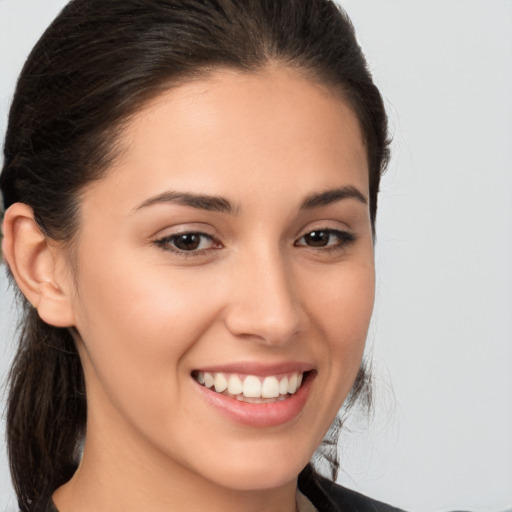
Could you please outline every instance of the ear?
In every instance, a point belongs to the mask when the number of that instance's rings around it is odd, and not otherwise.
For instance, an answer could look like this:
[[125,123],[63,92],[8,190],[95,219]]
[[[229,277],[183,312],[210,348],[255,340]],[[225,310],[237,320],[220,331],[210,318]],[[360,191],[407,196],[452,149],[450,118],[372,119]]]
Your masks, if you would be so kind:
[[4,216],[3,227],[4,238],[2,246],[4,257],[21,291],[28,301],[36,308],[41,319],[51,325],[58,327],[69,327],[74,325],[74,318],[71,299],[71,277],[66,269],[66,259],[63,247],[43,234],[35,220],[32,209],[28,205],[21,203],[15,203],[9,207]]

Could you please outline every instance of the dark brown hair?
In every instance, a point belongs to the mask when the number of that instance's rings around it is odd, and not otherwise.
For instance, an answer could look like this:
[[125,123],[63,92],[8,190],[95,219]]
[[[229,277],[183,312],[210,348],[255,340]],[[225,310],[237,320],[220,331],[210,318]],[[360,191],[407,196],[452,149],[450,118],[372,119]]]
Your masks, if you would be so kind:
[[[46,31],[28,57],[19,79],[10,112],[4,150],[4,162],[0,182],[5,208],[16,202],[26,203],[33,209],[36,221],[44,234],[56,240],[71,241],[79,223],[79,192],[87,184],[101,176],[115,157],[116,140],[125,121],[148,101],[164,90],[220,67],[249,72],[260,69],[269,63],[295,68],[342,94],[358,117],[368,152],[371,220],[375,222],[379,181],[388,159],[387,120],[381,97],[373,82],[349,19],[344,12],[330,0],[72,0]],[[86,426],[86,402],[83,372],[70,331],[46,325],[30,305],[21,297],[24,309],[18,350],[10,375],[7,421],[8,448],[12,475],[21,511],[39,511],[56,488],[71,478],[80,457],[79,448]],[[364,374],[361,370],[348,401],[353,402],[363,387]]]

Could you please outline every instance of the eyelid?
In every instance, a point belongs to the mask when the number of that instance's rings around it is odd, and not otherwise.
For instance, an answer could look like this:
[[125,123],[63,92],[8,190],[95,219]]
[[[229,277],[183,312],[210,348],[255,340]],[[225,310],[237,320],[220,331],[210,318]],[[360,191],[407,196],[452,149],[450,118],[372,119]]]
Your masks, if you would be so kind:
[[[295,240],[294,245],[298,247],[306,247],[310,249],[321,251],[340,250],[353,243],[357,240],[357,236],[347,230],[330,227],[318,227],[309,229],[298,238]],[[309,245],[305,243],[298,243],[308,235],[315,232],[326,232],[330,235],[335,235],[338,239],[338,243],[320,246]]]
[[[198,256],[203,255],[209,251],[219,249],[221,244],[220,240],[212,234],[197,230],[191,229],[181,229],[178,231],[155,238],[152,243],[161,249],[178,255],[183,257]],[[181,236],[185,236],[186,235],[196,235],[200,237],[208,239],[212,244],[214,246],[200,249],[186,250],[173,246],[173,242]]]
[[[212,234],[197,228],[190,226],[180,226],[173,232],[169,232],[164,235],[155,237],[151,243],[165,251],[176,254],[181,257],[202,256],[224,247],[219,238]],[[325,252],[330,251],[343,250],[349,245],[356,241],[357,237],[348,230],[338,227],[320,225],[303,230],[302,235],[295,239],[293,245],[296,247],[302,247],[316,251]],[[194,235],[209,241],[208,247],[200,247],[205,244],[201,240],[198,248],[181,248],[175,245],[181,236]],[[325,245],[317,245],[307,242],[305,237],[316,232],[327,233],[329,238]],[[332,239],[335,238],[334,243]]]

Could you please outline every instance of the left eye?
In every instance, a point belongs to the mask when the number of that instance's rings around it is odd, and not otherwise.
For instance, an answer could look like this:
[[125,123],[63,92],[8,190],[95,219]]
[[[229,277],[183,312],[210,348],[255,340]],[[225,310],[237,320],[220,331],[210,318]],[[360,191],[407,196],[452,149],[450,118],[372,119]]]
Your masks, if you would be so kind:
[[176,252],[195,252],[210,249],[218,245],[212,236],[204,233],[194,232],[188,232],[168,236],[156,241],[156,244],[160,246],[164,249],[170,250]]
[[354,235],[345,231],[330,229],[319,229],[307,233],[300,238],[295,243],[296,246],[306,246],[316,248],[330,248],[341,247],[354,241],[355,239]]

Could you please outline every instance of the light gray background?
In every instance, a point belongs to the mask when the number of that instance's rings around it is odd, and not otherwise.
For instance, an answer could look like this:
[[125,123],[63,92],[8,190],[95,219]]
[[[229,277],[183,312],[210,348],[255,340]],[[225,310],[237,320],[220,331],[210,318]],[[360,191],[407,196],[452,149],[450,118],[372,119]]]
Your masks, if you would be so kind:
[[[341,437],[342,468],[341,481],[357,490],[412,511],[470,510],[501,511],[512,507],[512,11],[511,0],[347,0],[342,2],[351,16],[377,82],[386,98],[394,138],[392,163],[383,181],[378,224],[377,262],[378,278],[377,302],[369,342],[373,352],[377,391],[375,418],[371,421],[354,415],[350,432]],[[0,0],[0,133],[4,134],[7,109],[17,75],[29,50],[66,0]],[[12,298],[3,275],[0,279],[0,376],[4,376],[12,353],[12,333],[16,317],[11,307]],[[0,461],[0,510],[15,510],[4,454]]]

